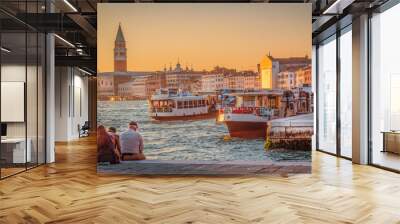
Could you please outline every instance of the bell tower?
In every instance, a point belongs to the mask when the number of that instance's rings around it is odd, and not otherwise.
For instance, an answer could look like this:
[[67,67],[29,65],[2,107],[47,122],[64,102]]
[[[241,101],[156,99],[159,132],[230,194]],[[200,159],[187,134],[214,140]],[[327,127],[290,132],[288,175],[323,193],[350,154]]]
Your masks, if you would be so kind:
[[118,30],[115,41],[114,52],[114,71],[119,72],[126,72],[127,70],[127,53],[126,44],[122,30],[121,25],[120,23],[118,29]]

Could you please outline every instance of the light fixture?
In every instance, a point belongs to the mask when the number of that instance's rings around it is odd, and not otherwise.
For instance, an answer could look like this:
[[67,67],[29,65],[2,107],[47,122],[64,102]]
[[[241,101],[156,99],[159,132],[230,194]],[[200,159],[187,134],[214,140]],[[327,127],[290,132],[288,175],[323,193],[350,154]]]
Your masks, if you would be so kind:
[[78,10],[67,0],[63,0],[65,4],[69,6],[74,12],[78,12]]
[[78,70],[90,76],[93,75],[93,74],[85,70],[78,67]]
[[329,14],[342,14],[344,9],[353,3],[356,0],[337,0],[327,8],[322,14],[326,15]]
[[53,35],[58,38],[58,39],[62,41],[66,44],[73,48],[75,48],[75,45],[65,39],[60,36],[56,34]]
[[3,51],[7,53],[10,53],[12,51],[4,47],[1,47],[1,51]]

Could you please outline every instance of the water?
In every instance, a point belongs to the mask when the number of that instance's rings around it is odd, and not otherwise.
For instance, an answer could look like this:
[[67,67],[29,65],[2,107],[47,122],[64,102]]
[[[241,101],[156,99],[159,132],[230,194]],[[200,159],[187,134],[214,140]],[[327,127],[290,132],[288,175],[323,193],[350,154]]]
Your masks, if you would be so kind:
[[268,160],[279,161],[292,161],[294,160],[311,161],[311,153],[302,151],[276,150],[265,152],[264,147],[264,140],[251,140],[234,138],[225,142],[224,137],[230,134],[224,124],[216,124],[215,119],[188,121],[175,121],[163,122],[153,121],[148,115],[148,105],[147,101],[98,101],[98,122],[108,127],[113,125],[120,132],[127,130],[127,125],[129,121],[137,121],[139,125],[139,131],[143,137],[145,146],[144,149],[145,154],[148,159],[170,160],[202,160],[225,161],[241,160],[250,161]]

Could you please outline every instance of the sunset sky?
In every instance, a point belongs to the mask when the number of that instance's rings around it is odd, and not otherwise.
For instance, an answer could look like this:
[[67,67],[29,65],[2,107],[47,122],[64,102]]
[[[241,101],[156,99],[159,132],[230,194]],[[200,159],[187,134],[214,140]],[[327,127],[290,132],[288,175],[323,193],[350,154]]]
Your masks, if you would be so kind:
[[108,3],[99,3],[98,8],[98,72],[113,71],[113,54],[114,42],[119,24],[120,22],[127,43],[128,55],[128,71],[149,71],[162,70],[165,64],[168,69],[171,62],[174,67],[178,59],[183,67],[192,65],[195,70],[211,69],[217,65],[240,70],[255,70],[262,57],[269,52],[275,57],[291,57],[311,55],[311,4],[273,4],[253,3],[213,4],[142,3],[138,4]]

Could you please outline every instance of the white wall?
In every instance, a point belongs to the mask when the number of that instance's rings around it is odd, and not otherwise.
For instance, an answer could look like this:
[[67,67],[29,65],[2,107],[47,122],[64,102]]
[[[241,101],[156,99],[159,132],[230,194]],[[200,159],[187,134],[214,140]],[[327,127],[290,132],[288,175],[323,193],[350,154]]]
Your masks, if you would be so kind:
[[[25,64],[23,65],[13,64],[15,65],[2,65],[1,68],[1,81],[12,81],[25,82],[25,75],[26,73],[25,68],[26,70]],[[12,122],[7,124],[7,137],[25,137],[25,122]],[[28,69],[29,71],[29,66]],[[3,107],[2,110],[4,109]]]
[[[32,162],[36,162],[37,158],[39,163],[44,163],[45,138],[44,140],[45,131],[44,128],[45,124],[44,115],[44,84],[43,80],[44,76],[39,67],[27,65],[29,66],[18,64],[3,64],[1,67],[2,82],[24,82],[26,85],[26,108],[24,100],[23,105],[20,109],[19,113],[26,113],[26,120],[19,122],[7,122],[7,138],[24,138],[26,135],[29,140],[31,150]],[[20,94],[24,95],[24,90],[19,90]],[[0,108],[3,110],[11,110],[11,108]],[[52,162],[52,159],[47,161]],[[8,97],[3,95],[2,97]]]
[[80,71],[75,68],[67,67],[56,67],[55,98],[55,141],[67,141],[79,138],[78,125],[83,125],[88,119],[88,78],[84,76]]

